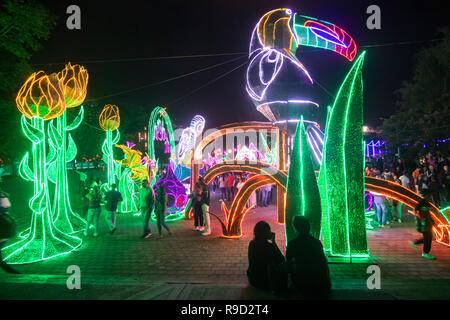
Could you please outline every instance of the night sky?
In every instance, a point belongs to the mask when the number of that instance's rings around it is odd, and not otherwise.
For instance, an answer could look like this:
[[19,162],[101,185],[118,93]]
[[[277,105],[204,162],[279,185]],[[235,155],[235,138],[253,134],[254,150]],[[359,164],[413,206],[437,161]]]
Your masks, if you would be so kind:
[[[193,91],[247,61],[246,56],[226,56],[179,59],[128,61],[134,59],[155,57],[248,52],[248,46],[253,28],[261,16],[273,9],[287,7],[298,13],[334,23],[349,33],[355,40],[359,50],[367,50],[364,68],[364,122],[372,126],[381,124],[380,117],[386,118],[395,112],[395,90],[400,88],[401,82],[411,78],[414,55],[421,47],[429,45],[433,42],[363,48],[365,46],[440,38],[437,28],[448,23],[447,13],[442,7],[442,1],[321,1],[232,0],[184,1],[41,1],[60,19],[51,37],[33,57],[31,62],[36,69],[42,69],[48,73],[61,71],[64,62],[80,63],[89,70],[88,100],[103,104],[110,103],[120,106],[127,104],[144,106],[149,114],[137,114],[136,117],[148,116],[155,105],[166,106],[175,123],[186,125],[196,113],[206,117],[208,128],[232,122],[266,119],[255,108],[245,89],[245,65],[215,82],[189,95]],[[334,95],[351,65],[345,58],[330,51],[322,50],[311,50],[300,46],[297,56],[314,78]],[[174,81],[110,97],[103,97],[161,81],[235,58],[239,59],[216,68]],[[66,7],[75,3],[81,7],[81,30],[67,30],[66,25]],[[381,30],[369,30],[366,26],[366,9],[371,3],[381,7]],[[322,108],[332,103],[332,98],[323,90],[323,95],[317,98],[321,103]],[[98,60],[116,60],[112,62],[98,62]]]

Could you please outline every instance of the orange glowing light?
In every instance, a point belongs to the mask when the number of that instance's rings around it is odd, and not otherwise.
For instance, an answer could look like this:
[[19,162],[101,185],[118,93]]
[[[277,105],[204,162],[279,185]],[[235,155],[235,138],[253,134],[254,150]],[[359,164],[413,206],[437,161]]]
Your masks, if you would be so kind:
[[71,108],[76,107],[82,104],[86,97],[87,92],[88,74],[87,70],[83,66],[77,65],[73,65],[69,62],[62,71],[58,73],[57,78],[61,82],[63,89],[63,93],[65,101],[66,108]]
[[111,130],[113,131],[117,129],[120,125],[120,120],[119,109],[117,106],[108,104],[106,105],[105,105],[100,115],[99,120],[100,127],[105,131]]
[[37,117],[47,120],[56,118],[62,114],[65,110],[65,106],[62,87],[55,74],[48,76],[42,71],[33,73],[25,82],[19,91],[16,98],[16,103],[20,112],[28,118]]

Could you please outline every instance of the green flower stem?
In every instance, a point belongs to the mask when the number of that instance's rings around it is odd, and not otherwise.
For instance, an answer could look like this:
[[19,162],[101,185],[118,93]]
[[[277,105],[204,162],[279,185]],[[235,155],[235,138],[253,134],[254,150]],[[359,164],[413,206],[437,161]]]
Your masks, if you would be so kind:
[[87,222],[71,209],[68,191],[66,156],[67,120],[67,110],[61,116],[57,118],[57,129],[62,141],[57,152],[57,173],[55,189],[54,204],[54,223],[57,228],[63,232],[69,234],[84,230]]
[[46,160],[46,143],[44,125],[43,119],[38,117],[32,117],[32,126],[37,130],[41,132],[43,137],[39,141],[33,142],[33,155],[34,195],[29,204],[32,211],[32,215],[30,231],[25,238],[13,243],[2,250],[3,257],[6,262],[12,264],[22,264],[36,262],[52,258],[64,254],[68,253],[80,246],[82,242],[79,238],[67,235],[63,233],[54,227],[52,217],[52,211],[48,192]]

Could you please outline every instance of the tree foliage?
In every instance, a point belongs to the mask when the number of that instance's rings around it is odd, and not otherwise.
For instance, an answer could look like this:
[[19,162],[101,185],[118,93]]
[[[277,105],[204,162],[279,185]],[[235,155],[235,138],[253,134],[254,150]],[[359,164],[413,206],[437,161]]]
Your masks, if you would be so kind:
[[42,5],[32,0],[27,1],[21,0],[7,0],[0,3],[0,111],[2,115],[0,122],[0,136],[4,138],[0,146],[0,158],[6,160],[21,157],[21,153],[25,148],[20,129],[20,115],[15,104],[15,98],[17,91],[33,70],[28,62],[34,52],[41,48],[43,40],[48,39],[56,22],[55,16]]
[[[417,150],[432,151],[442,149],[443,145],[438,146],[438,140],[448,138],[450,125],[450,94],[449,90],[450,70],[450,27],[445,27],[440,30],[444,37],[441,41],[431,46],[422,49],[416,56],[412,80],[403,82],[401,88],[397,91],[398,97],[397,105],[398,111],[383,122],[381,129],[390,149],[395,150],[399,147],[403,149],[413,148]],[[408,147],[403,146],[407,143]]]

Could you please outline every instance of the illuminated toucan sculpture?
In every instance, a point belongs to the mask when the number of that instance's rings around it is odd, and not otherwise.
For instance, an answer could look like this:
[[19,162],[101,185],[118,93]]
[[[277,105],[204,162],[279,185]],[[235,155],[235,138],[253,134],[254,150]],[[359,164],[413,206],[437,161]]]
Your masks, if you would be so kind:
[[[249,51],[250,62],[246,74],[246,88],[258,111],[275,124],[297,122],[301,115],[305,116],[306,132],[309,144],[318,163],[321,162],[323,142],[323,134],[317,123],[311,119],[319,105],[314,99],[315,84],[307,69],[296,57],[296,52],[299,46],[310,46],[333,51],[352,61],[356,54],[357,48],[353,39],[342,29],[330,23],[313,18],[295,14],[291,9],[282,8],[271,11],[262,16],[254,28],[251,39]],[[289,82],[283,82],[283,77],[294,69],[300,71],[301,81]]]

